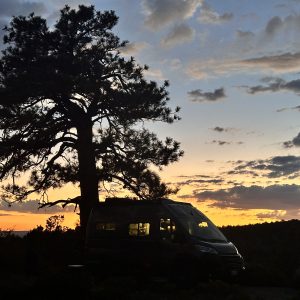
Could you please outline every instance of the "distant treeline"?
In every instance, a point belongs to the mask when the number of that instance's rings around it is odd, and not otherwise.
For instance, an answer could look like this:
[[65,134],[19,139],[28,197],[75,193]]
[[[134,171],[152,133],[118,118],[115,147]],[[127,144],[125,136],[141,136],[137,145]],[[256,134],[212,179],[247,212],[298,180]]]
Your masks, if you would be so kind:
[[229,226],[220,228],[227,238],[235,244],[245,259],[247,270],[245,273],[245,282],[258,285],[275,285],[296,286],[300,287],[300,220],[291,220],[289,221],[280,221],[276,222],[241,226]]

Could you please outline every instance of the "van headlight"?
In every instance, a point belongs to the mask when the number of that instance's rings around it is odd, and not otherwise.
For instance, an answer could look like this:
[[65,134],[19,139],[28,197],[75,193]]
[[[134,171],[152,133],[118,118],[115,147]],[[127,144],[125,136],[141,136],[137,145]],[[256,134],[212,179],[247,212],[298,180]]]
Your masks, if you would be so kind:
[[216,254],[218,254],[218,252],[213,248],[205,246],[199,245],[195,245],[195,249],[203,253]]

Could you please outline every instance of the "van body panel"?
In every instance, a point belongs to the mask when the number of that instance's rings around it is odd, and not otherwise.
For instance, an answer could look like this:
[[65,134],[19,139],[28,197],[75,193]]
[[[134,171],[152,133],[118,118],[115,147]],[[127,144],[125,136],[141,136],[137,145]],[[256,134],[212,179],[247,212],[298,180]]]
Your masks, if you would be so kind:
[[243,259],[235,247],[206,216],[195,208],[191,204],[164,199],[142,200],[120,199],[107,199],[92,210],[89,218],[86,235],[86,263],[91,267],[101,270],[112,271],[128,269],[133,270],[161,271],[179,272],[185,269],[192,269],[196,272],[209,273],[233,273],[241,271],[244,267]]

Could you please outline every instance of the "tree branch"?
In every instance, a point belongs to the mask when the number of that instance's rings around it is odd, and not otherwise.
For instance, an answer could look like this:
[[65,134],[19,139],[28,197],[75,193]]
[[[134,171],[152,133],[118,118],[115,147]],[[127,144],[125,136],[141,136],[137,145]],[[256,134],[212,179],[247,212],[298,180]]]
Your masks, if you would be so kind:
[[59,204],[62,204],[63,209],[64,208],[68,205],[71,204],[75,204],[75,208],[74,211],[75,211],[80,202],[81,198],[81,196],[77,196],[73,198],[63,199],[57,200],[52,202],[42,203],[39,204],[39,209],[42,208],[48,207],[52,207]]

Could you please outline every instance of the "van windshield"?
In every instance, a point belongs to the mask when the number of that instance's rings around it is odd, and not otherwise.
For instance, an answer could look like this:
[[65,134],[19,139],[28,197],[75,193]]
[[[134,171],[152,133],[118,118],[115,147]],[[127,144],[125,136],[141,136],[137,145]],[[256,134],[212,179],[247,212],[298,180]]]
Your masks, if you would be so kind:
[[178,217],[179,221],[185,228],[191,236],[199,238],[204,241],[219,242],[227,242],[226,238],[216,226],[202,213],[192,206],[180,204],[169,204],[168,206],[174,214]]

